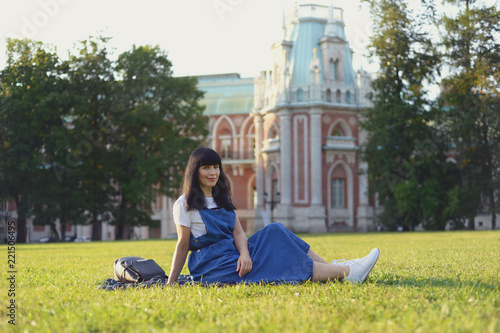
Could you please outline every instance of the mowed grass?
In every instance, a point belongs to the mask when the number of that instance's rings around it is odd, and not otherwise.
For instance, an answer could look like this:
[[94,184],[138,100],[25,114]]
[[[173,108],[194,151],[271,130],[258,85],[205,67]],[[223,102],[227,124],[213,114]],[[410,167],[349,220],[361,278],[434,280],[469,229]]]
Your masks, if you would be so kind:
[[[155,259],[168,273],[176,240],[131,241],[16,245],[16,326],[8,324],[9,318],[2,314],[0,332],[284,332],[500,332],[500,231],[479,232],[440,232],[301,235],[315,251],[326,259],[357,258],[365,255],[376,246],[382,251],[379,261],[364,285],[352,285],[335,282],[323,283],[308,282],[300,285],[267,285],[215,287],[190,286],[107,291],[96,289],[105,279],[112,277],[112,266],[115,259],[131,255]],[[8,305],[7,250],[3,245],[2,250],[5,256],[1,287],[3,314]]]

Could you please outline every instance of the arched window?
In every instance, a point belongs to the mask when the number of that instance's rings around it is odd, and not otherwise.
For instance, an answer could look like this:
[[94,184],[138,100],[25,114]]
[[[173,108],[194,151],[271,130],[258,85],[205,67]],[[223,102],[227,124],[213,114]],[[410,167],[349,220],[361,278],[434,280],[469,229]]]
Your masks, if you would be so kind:
[[337,127],[333,130],[332,135],[333,136],[340,137],[344,137],[345,135],[341,129],[340,127]]
[[222,135],[219,137],[221,141],[221,152],[222,158],[231,158],[232,147],[231,146],[231,136],[222,136]]
[[347,207],[347,177],[345,171],[341,166],[337,166],[334,170],[332,175],[331,182],[331,208],[343,208]]
[[342,137],[352,138],[352,131],[349,125],[343,120],[339,119],[332,124],[328,131],[328,136],[337,137],[341,136]]
[[330,89],[327,89],[326,94],[326,98],[327,102],[331,102],[332,100],[332,93]]
[[341,92],[342,91],[338,90],[336,92],[336,99],[337,103],[341,103]]
[[297,101],[299,102],[303,101],[303,91],[300,87],[297,91]]
[[346,91],[345,97],[346,99],[346,103],[349,104],[351,103],[351,95],[350,91]]
[[335,208],[344,208],[345,206],[345,179],[341,178],[334,178],[332,181],[332,207]]

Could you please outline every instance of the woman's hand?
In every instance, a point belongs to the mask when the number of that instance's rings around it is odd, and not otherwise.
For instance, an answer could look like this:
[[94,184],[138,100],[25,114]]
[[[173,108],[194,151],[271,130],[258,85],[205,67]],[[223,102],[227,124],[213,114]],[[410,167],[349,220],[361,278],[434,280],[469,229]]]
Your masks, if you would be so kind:
[[248,273],[252,270],[252,261],[249,254],[248,241],[242,227],[238,217],[236,215],[235,222],[235,227],[233,231],[234,243],[240,254],[237,264],[236,272],[239,272],[239,277],[242,277]]
[[242,277],[248,273],[252,270],[252,261],[249,255],[247,254],[243,254],[245,255],[240,255],[240,256],[237,262],[237,267],[236,271],[239,272],[239,277]]

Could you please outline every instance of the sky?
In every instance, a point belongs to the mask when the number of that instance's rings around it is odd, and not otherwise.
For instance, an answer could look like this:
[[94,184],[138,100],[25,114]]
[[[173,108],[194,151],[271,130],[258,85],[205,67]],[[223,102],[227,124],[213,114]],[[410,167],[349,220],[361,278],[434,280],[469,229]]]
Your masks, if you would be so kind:
[[[172,62],[175,76],[238,73],[243,77],[255,77],[260,71],[272,68],[271,45],[281,37],[283,10],[289,11],[297,1],[290,0],[129,0],[0,0],[0,69],[6,65],[6,38],[27,38],[40,41],[55,46],[60,56],[65,59],[69,52],[74,52],[79,41],[101,34],[112,38],[109,44],[114,50],[112,57],[131,49],[133,45],[158,45],[165,51]],[[354,52],[353,64],[355,69],[363,68],[373,72],[377,66],[365,56],[371,30],[369,9],[366,4],[360,5],[360,0],[333,0],[334,7],[343,7],[346,36]],[[332,0],[311,0],[311,2],[329,5]]]

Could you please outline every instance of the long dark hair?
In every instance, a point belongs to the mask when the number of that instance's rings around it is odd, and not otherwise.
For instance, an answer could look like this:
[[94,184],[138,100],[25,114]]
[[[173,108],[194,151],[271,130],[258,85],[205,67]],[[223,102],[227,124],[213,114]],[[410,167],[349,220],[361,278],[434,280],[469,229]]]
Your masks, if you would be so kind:
[[206,208],[204,194],[200,186],[198,176],[198,171],[201,166],[208,165],[218,165],[220,172],[219,178],[216,184],[212,189],[212,195],[218,207],[228,210],[234,210],[235,208],[231,200],[231,192],[229,182],[223,170],[220,156],[213,149],[201,147],[203,148],[197,148],[190,156],[185,172],[183,184],[183,192],[186,198],[187,210],[198,209],[202,209]]

